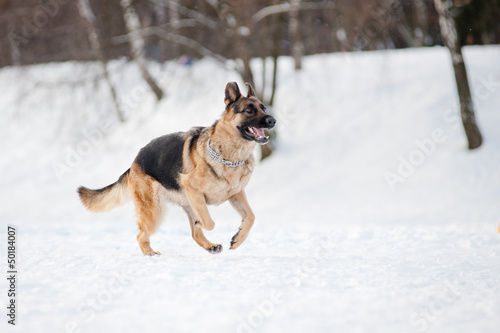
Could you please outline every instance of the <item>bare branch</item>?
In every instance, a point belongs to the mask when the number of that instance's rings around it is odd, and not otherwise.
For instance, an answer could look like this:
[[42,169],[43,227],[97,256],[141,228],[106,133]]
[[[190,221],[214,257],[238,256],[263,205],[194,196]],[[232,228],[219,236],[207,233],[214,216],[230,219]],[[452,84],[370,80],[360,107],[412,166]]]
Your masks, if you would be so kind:
[[99,31],[97,27],[96,21],[96,17],[92,11],[90,4],[88,0],[79,0],[77,6],[80,14],[85,20],[87,27],[87,32],[88,36],[91,46],[92,51],[93,51],[100,62],[104,77],[110,91],[115,111],[120,121],[121,122],[125,122],[124,116],[120,110],[118,102],[117,94],[108,72],[107,66],[107,62],[104,55],[99,38]]
[[291,10],[302,11],[308,10],[331,9],[336,9],[336,4],[332,1],[328,1],[326,2],[318,3],[308,2],[302,3],[298,6],[292,3],[286,3],[275,5],[269,6],[262,9],[257,12],[252,16],[252,20],[253,24],[255,24],[263,19],[268,16],[291,11]]
[[157,28],[153,27],[153,31],[158,37],[183,45],[192,49],[204,56],[208,56],[212,57],[222,63],[225,63],[226,58],[218,54],[213,52],[196,41],[181,35],[168,32],[162,29]]
[[187,16],[195,20],[203,25],[212,29],[217,29],[218,25],[217,21],[211,19],[197,11],[188,8],[181,5],[176,1],[168,0],[149,0],[149,1],[161,6],[176,10],[180,14]]
[[148,84],[156,96],[157,100],[161,100],[163,96],[163,92],[151,75],[147,69],[145,56],[144,54],[145,42],[140,32],[140,23],[138,15],[133,6],[131,0],[121,0],[120,3],[123,10],[123,15],[126,27],[129,33],[129,38],[132,56],[137,63],[144,79]]
[[[203,56],[209,56],[224,64],[227,59],[221,55],[213,52],[198,42],[194,40],[181,35],[169,32],[164,29],[160,27],[148,27],[150,28],[141,29],[134,32],[144,37],[153,35],[158,37],[190,48],[194,50]],[[130,41],[134,36],[128,34],[125,35],[113,37],[112,42],[115,44],[125,43]]]

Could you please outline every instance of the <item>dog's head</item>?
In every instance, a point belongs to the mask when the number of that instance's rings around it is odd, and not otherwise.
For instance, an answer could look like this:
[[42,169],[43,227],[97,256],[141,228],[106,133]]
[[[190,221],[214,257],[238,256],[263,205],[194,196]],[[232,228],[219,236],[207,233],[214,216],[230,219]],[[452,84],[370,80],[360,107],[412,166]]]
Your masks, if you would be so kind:
[[248,92],[246,97],[242,96],[238,86],[234,81],[227,84],[225,91],[225,99],[226,109],[223,115],[224,120],[228,122],[237,129],[242,138],[249,141],[254,141],[261,144],[268,144],[269,138],[264,134],[264,129],[272,129],[277,121],[265,112],[266,109],[262,102],[258,99],[252,86],[247,82]]

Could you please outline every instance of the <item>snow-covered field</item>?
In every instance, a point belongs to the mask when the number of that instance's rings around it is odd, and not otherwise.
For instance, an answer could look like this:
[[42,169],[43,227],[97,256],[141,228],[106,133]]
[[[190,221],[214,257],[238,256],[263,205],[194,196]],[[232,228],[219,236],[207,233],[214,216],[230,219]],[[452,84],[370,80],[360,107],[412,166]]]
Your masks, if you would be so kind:
[[[291,59],[282,58],[274,113],[278,121],[278,140],[275,155],[257,166],[246,192],[257,219],[248,239],[237,251],[229,251],[229,242],[239,225],[239,217],[228,204],[210,208],[217,228],[205,234],[210,241],[223,243],[224,251],[214,257],[200,248],[191,238],[187,219],[181,210],[172,206],[164,224],[152,238],[152,247],[162,252],[160,257],[143,257],[137,244],[134,210],[132,203],[108,213],[96,215],[84,211],[75,192],[77,186],[101,187],[115,181],[130,165],[139,149],[156,136],[198,125],[210,125],[222,111],[225,83],[240,80],[234,71],[206,58],[187,68],[174,63],[151,67],[168,96],[157,104],[140,79],[137,68],[120,60],[112,63],[111,68],[129,122],[118,126],[103,82],[93,79],[100,68],[96,64],[66,63],[0,69],[0,173],[0,266],[7,275],[7,224],[17,228],[17,326],[7,325],[8,280],[1,278],[2,332],[418,332],[498,332],[500,321],[500,46],[466,48],[465,53],[478,121],[486,142],[478,151],[468,152],[458,112],[458,101],[449,54],[442,48],[307,56],[302,72],[294,72]],[[262,65],[254,61],[256,71]]]

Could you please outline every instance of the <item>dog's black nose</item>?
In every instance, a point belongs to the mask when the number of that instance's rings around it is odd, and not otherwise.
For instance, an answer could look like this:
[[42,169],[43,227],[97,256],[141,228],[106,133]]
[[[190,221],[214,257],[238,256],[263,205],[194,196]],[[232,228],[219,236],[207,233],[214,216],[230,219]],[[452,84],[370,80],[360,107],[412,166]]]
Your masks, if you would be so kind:
[[270,129],[271,129],[275,126],[276,122],[275,118],[274,118],[271,116],[267,116],[264,118],[264,122],[266,126]]

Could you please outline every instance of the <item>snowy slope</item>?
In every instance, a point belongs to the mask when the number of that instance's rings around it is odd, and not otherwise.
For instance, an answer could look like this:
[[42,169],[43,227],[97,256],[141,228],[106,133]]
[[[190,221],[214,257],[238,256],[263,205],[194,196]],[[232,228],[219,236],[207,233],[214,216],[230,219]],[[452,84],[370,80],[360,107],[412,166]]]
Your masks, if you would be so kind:
[[[110,66],[129,122],[118,125],[102,81],[84,79],[98,74],[98,65],[77,63],[52,64],[0,70],[0,84],[6,91],[0,97],[0,172],[0,197],[1,245],[6,239],[6,224],[18,227],[19,259],[18,325],[14,328],[2,323],[9,331],[30,332],[151,332],[160,331],[174,332],[497,332],[500,322],[499,206],[500,192],[500,47],[466,48],[465,53],[478,119],[486,143],[478,151],[468,152],[458,113],[452,69],[446,49],[438,48],[312,56],[305,59],[302,72],[294,72],[291,59],[281,58],[279,84],[274,112],[278,121],[278,148],[272,158],[258,165],[246,193],[258,219],[247,241],[236,252],[226,250],[240,222],[228,204],[210,208],[217,227],[206,235],[212,242],[221,242],[225,249],[218,257],[207,254],[191,238],[186,216],[173,206],[166,221],[152,239],[152,246],[164,255],[150,259],[142,256],[135,239],[136,229],[132,204],[98,216],[84,211],[75,193],[76,186],[102,187],[112,182],[129,167],[138,150],[156,136],[198,125],[210,125],[223,110],[223,89],[228,80],[242,83],[234,72],[206,58],[187,68],[173,63],[151,67],[167,93],[167,98],[158,104],[144,86],[135,67],[119,60]],[[7,282],[0,282],[0,289],[5,303]],[[0,260],[5,264],[7,252],[1,251]],[[252,63],[259,70],[261,62]]]

